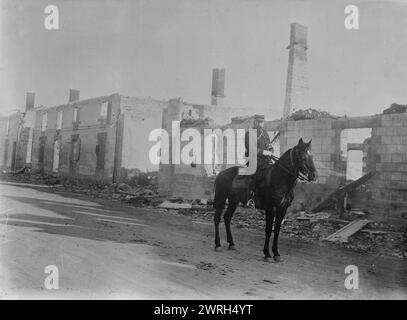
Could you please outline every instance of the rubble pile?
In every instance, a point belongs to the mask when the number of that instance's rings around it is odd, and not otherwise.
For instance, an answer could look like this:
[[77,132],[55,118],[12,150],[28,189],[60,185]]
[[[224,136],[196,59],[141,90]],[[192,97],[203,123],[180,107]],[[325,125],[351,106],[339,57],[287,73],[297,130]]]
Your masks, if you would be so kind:
[[28,170],[20,170],[17,172],[3,172],[0,177],[0,180],[13,182],[28,183],[39,186],[43,185],[52,187],[52,190],[57,192],[60,191],[84,194],[93,197],[119,201],[124,201],[136,206],[148,207],[152,207],[163,201],[158,196],[156,179],[139,176],[128,181],[128,183],[123,182],[115,183],[97,182],[90,180],[58,176],[51,174],[42,174],[38,172],[31,172]]
[[383,114],[389,114],[402,113],[406,113],[407,111],[407,105],[398,104],[396,103],[392,103],[391,106],[383,111]]
[[[307,220],[307,214],[300,214],[286,220],[282,231],[292,237],[297,237],[305,241],[323,241],[324,244],[338,246],[342,246],[358,252],[368,253],[372,253],[384,256],[390,256],[407,259],[407,229],[400,227],[398,228],[389,224],[377,222],[371,222],[365,227],[349,237],[348,242],[344,243],[335,243],[325,242],[326,238],[345,226],[349,224],[352,220],[348,219],[359,219],[359,217],[352,217],[348,216],[346,220],[338,219],[336,212],[332,211],[330,215],[326,213],[318,213],[309,215]],[[317,217],[325,214],[325,217],[320,219]]]
[[209,126],[211,122],[211,119],[207,117],[208,118],[201,119],[185,118],[181,120],[180,126],[183,127],[200,127]]
[[317,110],[315,109],[309,108],[304,110],[301,109],[294,112],[288,117],[289,120],[293,120],[295,121],[299,120],[316,119],[321,119],[326,118],[337,119],[340,117],[332,115],[329,112]]
[[[36,173],[30,173],[28,169],[17,173],[4,173],[0,174],[0,180],[51,186],[50,190],[78,193],[116,201],[123,201],[138,207],[146,207],[165,214],[190,216],[193,220],[200,220],[209,223],[213,223],[213,202],[209,199],[199,199],[188,201],[178,197],[167,199],[159,196],[157,192],[157,185],[153,179],[141,180],[134,179],[128,183],[98,183],[65,177]],[[407,259],[407,229],[383,223],[371,221],[365,226],[350,236],[346,243],[341,243],[326,241],[328,237],[353,221],[366,218],[365,214],[358,211],[346,213],[339,219],[336,211],[330,210],[316,213],[300,212],[287,216],[283,221],[281,232],[287,236],[299,239],[308,242],[317,242],[323,245],[342,246],[358,252],[369,253]],[[264,214],[254,209],[238,207],[233,216],[232,224],[233,228],[254,229],[264,232],[265,224]],[[147,185],[146,181],[153,181]]]
[[[377,222],[372,222],[368,225],[351,236],[347,243],[336,243],[325,241],[328,237],[348,224],[353,220],[361,218],[359,214],[354,215],[350,214],[346,216],[347,220],[338,218],[337,212],[333,211],[313,213],[300,212],[286,217],[283,221],[281,232],[287,236],[300,239],[301,241],[318,243],[322,245],[333,246],[341,246],[358,252],[367,253],[371,253],[383,256],[390,256],[407,259],[407,230],[383,223]],[[264,213],[253,209],[238,207],[233,217],[232,224],[233,228],[254,229],[264,232],[265,224]],[[213,211],[212,204],[203,205],[193,201],[191,209],[159,209],[169,214],[177,214],[190,216],[194,219],[202,220],[213,224]]]
[[349,243],[345,245],[346,247],[359,252],[380,253],[378,254],[384,255],[407,259],[407,236],[406,232],[388,230],[387,232],[382,230],[387,228],[383,225],[380,230],[368,229],[362,230],[349,239]]

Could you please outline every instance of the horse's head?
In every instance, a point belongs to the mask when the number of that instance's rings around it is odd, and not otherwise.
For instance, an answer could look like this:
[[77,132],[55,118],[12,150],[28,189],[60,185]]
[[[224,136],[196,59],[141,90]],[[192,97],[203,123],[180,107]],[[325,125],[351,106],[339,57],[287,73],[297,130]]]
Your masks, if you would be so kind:
[[302,138],[300,138],[299,142],[294,148],[293,152],[295,153],[298,167],[300,172],[307,177],[309,181],[315,181],[317,178],[317,172],[313,160],[313,156],[311,150],[311,143],[312,139],[307,143],[303,142]]

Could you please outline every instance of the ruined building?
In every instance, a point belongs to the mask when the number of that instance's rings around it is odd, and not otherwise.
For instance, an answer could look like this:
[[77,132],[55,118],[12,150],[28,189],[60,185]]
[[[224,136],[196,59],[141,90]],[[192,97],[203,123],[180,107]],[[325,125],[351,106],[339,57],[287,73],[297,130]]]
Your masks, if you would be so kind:
[[69,101],[65,104],[49,107],[41,106],[34,109],[34,95],[30,93],[27,96],[26,111],[22,114],[16,114],[11,117],[1,119],[1,130],[8,130],[2,141],[3,166],[16,169],[26,166],[47,173],[65,174],[74,177],[83,177],[99,180],[110,181],[125,178],[135,170],[150,171],[157,171],[159,166],[151,164],[148,157],[148,152],[152,144],[148,142],[150,131],[161,127],[162,112],[167,103],[158,100],[129,97],[117,94],[88,99],[79,100],[79,90],[70,90]]
[[17,112],[7,116],[0,118],[0,130],[1,134],[0,145],[0,160],[3,167],[14,168],[16,167],[16,154],[20,123],[21,113]]
[[[34,108],[34,94],[27,94],[26,112],[0,118],[0,156],[3,167],[15,169],[26,166],[46,172],[110,181],[116,181],[127,177],[135,171],[159,171],[159,193],[167,197],[178,196],[188,199],[213,198],[213,183],[216,173],[230,165],[235,165],[239,156],[243,151],[229,133],[236,133],[238,129],[248,129],[252,124],[254,114],[259,112],[249,108],[235,108],[223,105],[225,86],[225,69],[214,69],[212,77],[211,105],[189,104],[180,98],[164,101],[131,97],[115,94],[83,100],[79,99],[79,91],[71,89],[68,102],[57,106]],[[295,145],[301,137],[306,141],[312,138],[312,148],[319,178],[316,183],[308,184],[299,182],[295,190],[295,200],[289,210],[303,210],[324,197],[331,191],[367,172],[376,171],[375,175],[366,183],[362,193],[350,200],[353,205],[372,213],[375,218],[397,223],[407,223],[407,112],[386,113],[361,117],[327,117],[316,119],[295,119],[288,116],[295,110],[308,108],[307,51],[307,28],[298,24],[291,23],[286,95],[283,120],[266,119],[265,126],[271,138],[279,134],[275,147],[275,155],[279,155]],[[205,146],[205,137],[212,134],[204,129],[220,129],[224,134],[221,141],[214,139],[213,150],[224,143],[222,151],[224,161],[220,164],[207,164],[196,154],[190,163],[173,163],[178,156],[175,147],[181,150],[190,143],[192,137],[190,128],[199,133],[202,151]],[[152,163],[149,158],[149,153],[157,141],[150,141],[150,134],[156,128],[168,133],[168,162]],[[350,153],[359,153],[360,171],[355,175],[350,175]],[[359,135],[359,140],[352,140],[351,133],[364,129],[364,135]],[[179,126],[177,130],[172,129],[175,122]],[[161,146],[160,153],[164,156],[165,150]],[[229,156],[233,159],[229,164],[227,160]],[[231,144],[235,149],[228,148]]]
[[[294,109],[308,108],[308,83],[306,67],[307,28],[294,22],[291,27],[286,95],[283,120],[266,121],[265,126],[272,138],[279,132],[279,140],[275,148],[277,157],[296,144],[301,136],[306,141],[311,139],[315,162],[319,175],[316,183],[308,184],[300,182],[296,188],[295,201],[289,210],[303,210],[319,201],[330,192],[347,183],[347,173],[351,168],[348,161],[349,153],[355,151],[360,152],[361,175],[374,170],[377,173],[365,185],[364,192],[353,199],[349,199],[354,205],[371,213],[373,218],[385,220],[391,222],[407,224],[407,113],[384,114],[361,117],[326,117],[319,119],[294,120],[287,118]],[[168,104],[168,108],[163,115],[163,128],[170,130],[171,120],[181,121],[180,134],[192,127],[200,131],[203,137],[205,128],[218,128],[222,130],[229,128],[249,128],[253,119],[253,110],[248,109],[228,108],[222,105],[215,109],[216,103],[212,106],[190,105],[174,99]],[[208,165],[202,164],[189,165],[181,164],[160,165],[160,193],[167,196],[179,196],[189,199],[212,198],[214,189],[214,178]],[[362,129],[370,135],[358,144],[348,139],[346,133]],[[212,86],[216,88],[222,78],[214,75]],[[225,169],[229,165],[224,162],[220,169]],[[181,141],[181,147],[187,143]],[[187,116],[190,121],[183,121]],[[225,83],[221,83],[222,91]],[[227,141],[227,135],[223,139]]]

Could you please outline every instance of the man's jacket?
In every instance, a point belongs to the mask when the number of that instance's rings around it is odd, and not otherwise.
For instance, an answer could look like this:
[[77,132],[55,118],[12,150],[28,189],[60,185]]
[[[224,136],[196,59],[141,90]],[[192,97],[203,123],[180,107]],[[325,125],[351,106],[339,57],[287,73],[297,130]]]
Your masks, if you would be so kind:
[[[268,134],[267,131],[262,128],[258,128],[257,131],[257,152],[258,162],[261,161],[259,162],[267,161],[267,157],[261,153],[265,150],[270,150],[271,142]],[[249,155],[249,131],[247,131],[245,135],[245,150],[246,148],[245,156],[248,157]]]

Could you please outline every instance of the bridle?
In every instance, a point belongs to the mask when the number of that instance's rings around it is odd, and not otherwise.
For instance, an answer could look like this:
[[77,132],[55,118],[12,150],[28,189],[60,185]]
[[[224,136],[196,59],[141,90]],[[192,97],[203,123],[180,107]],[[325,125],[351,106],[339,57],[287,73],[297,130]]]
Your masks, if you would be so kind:
[[291,176],[295,178],[297,180],[311,182],[307,175],[311,170],[305,165],[305,169],[307,170],[307,173],[305,174],[300,171],[294,164],[293,157],[293,152],[294,148],[291,148],[290,153],[290,164],[291,168],[296,172],[294,173],[288,169],[284,166],[279,163],[280,158],[270,154],[270,158],[275,161],[275,165],[279,167]]

